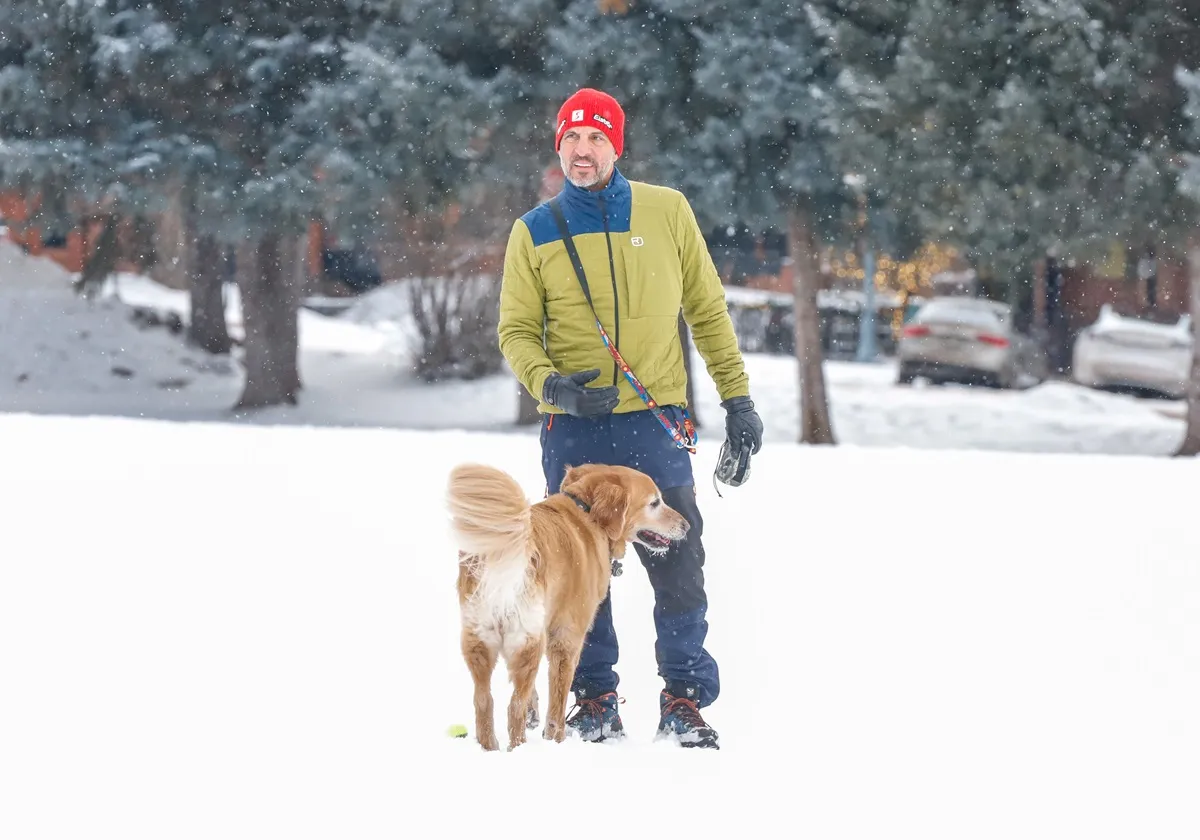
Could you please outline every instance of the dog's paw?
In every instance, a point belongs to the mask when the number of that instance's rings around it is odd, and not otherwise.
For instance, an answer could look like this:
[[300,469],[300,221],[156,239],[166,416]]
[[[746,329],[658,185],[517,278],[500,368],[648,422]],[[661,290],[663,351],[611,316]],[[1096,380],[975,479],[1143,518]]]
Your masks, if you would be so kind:
[[494,735],[489,738],[480,738],[479,741],[480,746],[486,751],[499,751],[499,745],[497,740]]
[[557,743],[562,743],[565,738],[566,732],[565,727],[558,724],[550,720],[543,731],[543,738],[546,740],[551,740]]

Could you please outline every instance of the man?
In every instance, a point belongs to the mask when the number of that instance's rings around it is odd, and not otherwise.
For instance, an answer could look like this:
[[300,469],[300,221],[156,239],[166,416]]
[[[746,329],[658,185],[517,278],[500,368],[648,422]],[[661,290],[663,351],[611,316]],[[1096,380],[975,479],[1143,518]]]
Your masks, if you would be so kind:
[[[589,463],[620,464],[641,470],[656,480],[665,502],[689,519],[688,538],[658,555],[636,546],[655,594],[656,660],[665,684],[660,696],[659,736],[676,738],[683,745],[718,748],[718,737],[699,712],[719,696],[719,667],[704,645],[708,628],[701,523],[690,460],[691,424],[686,409],[686,377],[677,320],[681,309],[727,412],[727,443],[735,459],[740,453],[743,465],[761,447],[762,425],[749,394],[749,384],[719,279],[687,199],[676,190],[626,180],[615,167],[623,151],[625,114],[614,98],[586,87],[567,99],[559,113],[554,143],[566,178],[559,196],[525,214],[512,226],[505,259],[498,330],[500,349],[524,387],[540,400],[542,461],[549,494],[558,490],[567,466]],[[596,615],[572,682],[577,704],[568,725],[586,741],[602,741],[625,733],[618,711],[617,643],[609,597]],[[569,243],[577,250],[577,265],[570,254]]]

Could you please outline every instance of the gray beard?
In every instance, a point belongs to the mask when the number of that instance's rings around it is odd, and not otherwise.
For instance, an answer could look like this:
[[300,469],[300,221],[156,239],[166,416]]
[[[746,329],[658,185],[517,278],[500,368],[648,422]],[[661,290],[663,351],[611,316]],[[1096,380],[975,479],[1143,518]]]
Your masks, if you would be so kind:
[[609,174],[609,172],[603,172],[598,169],[593,169],[590,176],[583,177],[567,173],[567,178],[574,186],[584,189],[590,188],[602,182]]

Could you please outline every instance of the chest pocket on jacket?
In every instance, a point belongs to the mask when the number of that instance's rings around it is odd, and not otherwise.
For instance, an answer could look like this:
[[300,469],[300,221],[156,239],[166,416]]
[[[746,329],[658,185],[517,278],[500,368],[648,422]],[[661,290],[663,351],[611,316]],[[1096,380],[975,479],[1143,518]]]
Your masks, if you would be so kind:
[[620,250],[625,272],[629,317],[634,318],[663,316],[676,317],[682,305],[682,281],[681,270],[673,243],[662,243],[657,247],[652,247],[648,244],[634,245],[637,237],[630,237],[630,241],[622,245]]

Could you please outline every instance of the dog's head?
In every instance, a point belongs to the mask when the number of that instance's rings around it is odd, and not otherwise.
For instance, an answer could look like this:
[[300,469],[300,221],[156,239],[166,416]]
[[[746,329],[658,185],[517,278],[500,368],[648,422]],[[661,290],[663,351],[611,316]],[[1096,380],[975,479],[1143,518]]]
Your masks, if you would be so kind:
[[610,540],[615,558],[623,557],[626,542],[637,542],[655,554],[664,553],[672,541],[683,540],[690,526],[683,516],[665,503],[655,482],[642,472],[626,467],[593,464],[568,468],[560,489],[585,503],[590,509],[590,514]]

